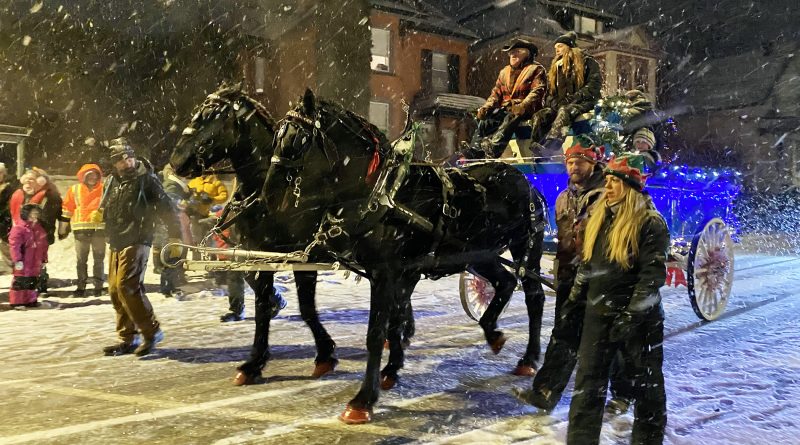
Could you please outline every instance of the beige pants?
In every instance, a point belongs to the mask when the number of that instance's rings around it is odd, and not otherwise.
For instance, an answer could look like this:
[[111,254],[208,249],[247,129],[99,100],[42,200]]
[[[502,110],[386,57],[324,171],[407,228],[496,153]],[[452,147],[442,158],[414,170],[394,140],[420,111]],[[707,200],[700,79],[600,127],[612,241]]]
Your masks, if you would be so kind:
[[145,245],[132,245],[120,251],[111,250],[110,257],[108,278],[109,286],[109,292],[113,306],[116,312],[116,330],[122,342],[131,342],[139,329],[145,339],[152,339],[155,333],[159,328],[159,323],[155,316],[152,306],[146,295],[143,282],[149,254],[150,247]]

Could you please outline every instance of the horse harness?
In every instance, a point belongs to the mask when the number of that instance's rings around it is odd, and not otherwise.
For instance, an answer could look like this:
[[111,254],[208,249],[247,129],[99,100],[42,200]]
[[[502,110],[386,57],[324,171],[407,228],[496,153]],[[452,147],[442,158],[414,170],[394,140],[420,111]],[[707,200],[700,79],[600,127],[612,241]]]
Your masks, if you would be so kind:
[[[328,244],[330,240],[344,234],[351,238],[370,231],[388,212],[419,230],[431,234],[433,240],[428,254],[435,254],[446,233],[449,223],[461,213],[452,203],[455,193],[455,187],[445,168],[438,164],[410,162],[410,151],[401,157],[394,149],[388,161],[383,162],[365,206],[360,204],[358,214],[360,218],[353,232],[349,233],[343,229],[344,218],[339,218],[327,210],[312,241],[304,251],[307,255],[315,246]],[[393,200],[405,181],[411,165],[427,166],[431,169],[442,185],[442,214],[435,224],[425,217],[404,205]],[[333,171],[335,162],[339,159],[336,147],[322,129],[320,121],[311,119],[295,111],[289,111],[284,119],[298,122],[312,128],[313,135],[322,137],[324,151]],[[293,160],[273,155],[272,164],[296,168],[302,168],[301,160]],[[351,132],[372,145],[374,141],[376,151],[380,154],[380,140],[367,126],[363,127],[372,138],[372,142],[365,138],[356,130],[345,125]],[[349,252],[342,256],[335,251],[328,245],[328,252],[348,268],[360,273],[355,267],[354,262],[347,258]],[[470,181],[477,192],[485,199],[486,189],[467,174]],[[295,189],[293,193],[299,201],[299,177],[295,179]],[[403,140],[408,140],[408,134],[394,142],[394,147]]]

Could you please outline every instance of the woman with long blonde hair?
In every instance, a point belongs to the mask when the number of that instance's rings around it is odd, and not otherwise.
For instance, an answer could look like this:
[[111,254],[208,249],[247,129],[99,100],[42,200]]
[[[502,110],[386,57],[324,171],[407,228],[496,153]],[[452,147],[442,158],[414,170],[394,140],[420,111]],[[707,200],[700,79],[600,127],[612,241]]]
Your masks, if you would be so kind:
[[555,56],[550,65],[547,76],[548,89],[544,107],[532,117],[532,129],[535,141],[544,137],[544,147],[538,147],[542,150],[560,150],[562,142],[575,118],[584,113],[593,109],[596,103],[600,99],[602,86],[602,76],[598,62],[577,46],[577,34],[572,31],[557,38],[554,43]]
[[633,382],[634,420],[631,444],[662,444],[666,421],[666,399],[662,369],[663,357],[663,312],[659,290],[666,280],[666,254],[669,244],[669,234],[663,218],[654,208],[648,195],[644,192],[643,157],[639,154],[625,153],[609,161],[605,171],[605,193],[591,209],[585,233],[581,264],[569,298],[574,301],[585,301],[586,306],[581,341],[578,351],[578,369],[576,375],[574,396],[571,402],[567,444],[598,444],[609,379],[609,367],[615,355],[622,353],[624,371]]

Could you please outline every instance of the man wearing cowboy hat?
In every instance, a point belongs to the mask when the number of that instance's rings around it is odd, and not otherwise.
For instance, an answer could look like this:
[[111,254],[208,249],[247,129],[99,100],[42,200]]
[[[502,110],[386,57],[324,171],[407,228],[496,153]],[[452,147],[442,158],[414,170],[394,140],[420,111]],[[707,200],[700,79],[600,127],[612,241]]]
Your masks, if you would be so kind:
[[[486,137],[480,144],[484,149],[495,157],[499,157],[512,137],[518,130],[519,125],[530,118],[536,112],[542,108],[546,90],[545,68],[534,60],[538,52],[536,45],[524,39],[515,39],[501,49],[509,55],[509,64],[500,71],[495,86],[485,104],[476,111],[479,122],[478,135]],[[531,134],[515,134],[519,138],[529,139]]]

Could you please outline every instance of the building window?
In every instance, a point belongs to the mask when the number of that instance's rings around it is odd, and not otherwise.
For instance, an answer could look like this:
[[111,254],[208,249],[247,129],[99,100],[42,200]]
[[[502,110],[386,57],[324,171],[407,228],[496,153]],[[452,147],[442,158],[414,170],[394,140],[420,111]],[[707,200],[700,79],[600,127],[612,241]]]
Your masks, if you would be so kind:
[[599,34],[603,32],[603,23],[595,19],[583,16],[577,15],[576,14],[574,22],[576,24],[574,25],[576,33],[591,34]]
[[644,92],[650,92],[649,81],[649,64],[647,59],[641,58],[634,58],[634,83],[633,88],[640,89]]
[[448,154],[451,154],[455,152],[456,144],[456,134],[455,130],[451,129],[442,129],[441,131],[442,145]]
[[425,94],[434,93],[459,93],[460,67],[460,56],[453,54],[449,54],[434,52],[430,50],[423,50],[421,56],[422,90]]
[[255,93],[263,93],[266,81],[266,59],[262,57],[256,57],[254,64],[254,75]]
[[390,72],[390,44],[391,34],[388,29],[373,28],[371,29],[372,37],[371,60],[371,69],[375,71],[386,72]]
[[369,121],[384,133],[388,132],[389,128],[389,104],[385,102],[374,101],[370,101],[369,110]]
[[621,92],[627,91],[632,89],[633,73],[631,72],[632,58],[628,56],[618,55],[617,60],[618,89]]

